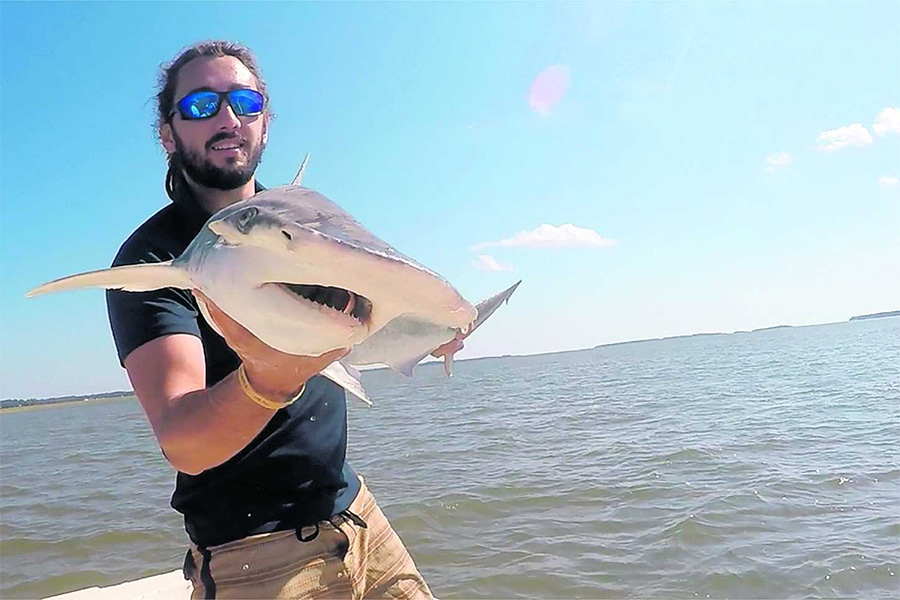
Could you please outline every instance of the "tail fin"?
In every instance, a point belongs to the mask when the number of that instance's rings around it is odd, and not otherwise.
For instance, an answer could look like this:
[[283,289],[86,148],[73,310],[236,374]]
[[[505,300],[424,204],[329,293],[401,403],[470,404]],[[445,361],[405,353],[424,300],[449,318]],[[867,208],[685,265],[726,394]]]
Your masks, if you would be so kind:
[[466,335],[470,334],[494,313],[499,306],[504,302],[508,303],[510,297],[522,282],[520,279],[517,283],[503,291],[483,301],[476,305],[477,317],[466,333]]
[[[468,336],[495,312],[499,306],[508,301],[510,297],[521,283],[521,279],[516,284],[497,294],[481,302],[475,306],[477,317],[464,332],[463,339]],[[454,331],[447,329],[447,337],[438,344],[423,353],[398,364],[387,364],[394,370],[408,377],[412,377],[414,368],[430,354],[442,345],[453,339]],[[444,370],[448,378],[452,376],[452,372],[454,353],[443,354]],[[402,318],[398,317],[393,323],[398,322]]]
[[77,274],[52,281],[39,286],[28,292],[25,296],[30,297],[67,290],[92,287],[111,289],[118,289],[134,292],[148,291],[167,287],[190,288],[192,283],[188,273],[183,269],[172,265],[172,260],[161,263],[142,264],[123,266]]

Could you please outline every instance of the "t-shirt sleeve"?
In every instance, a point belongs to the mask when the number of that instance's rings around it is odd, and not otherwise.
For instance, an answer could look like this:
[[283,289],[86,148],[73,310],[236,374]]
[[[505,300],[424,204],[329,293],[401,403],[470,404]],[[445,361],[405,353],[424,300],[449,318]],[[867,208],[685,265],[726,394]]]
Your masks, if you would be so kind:
[[[125,358],[138,347],[156,338],[172,334],[185,333],[200,337],[197,308],[190,291],[172,288],[164,288],[148,292],[126,292],[118,290],[107,290],[106,297],[110,324],[120,363],[124,366]],[[156,263],[173,258],[130,240],[122,247],[112,266],[144,263]]]

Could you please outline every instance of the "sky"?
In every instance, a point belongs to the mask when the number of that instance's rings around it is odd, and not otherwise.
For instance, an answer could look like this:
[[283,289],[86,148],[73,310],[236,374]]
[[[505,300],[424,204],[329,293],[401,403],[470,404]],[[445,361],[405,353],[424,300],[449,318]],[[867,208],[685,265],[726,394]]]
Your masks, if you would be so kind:
[[82,290],[26,300],[24,292],[50,279],[108,266],[120,245],[137,226],[168,202],[163,187],[166,160],[152,129],[157,70],[184,47],[201,39],[226,38],[247,44],[258,56],[276,114],[258,179],[268,187],[290,182],[304,153],[312,152],[304,184],[326,194],[387,242],[441,274],[473,303],[523,279],[512,300],[470,339],[458,358],[558,351],[642,338],[843,321],[854,315],[900,309],[900,3],[886,2],[225,3],[1,3],[0,12],[0,398],[54,396],[130,389],[112,343],[102,291]]

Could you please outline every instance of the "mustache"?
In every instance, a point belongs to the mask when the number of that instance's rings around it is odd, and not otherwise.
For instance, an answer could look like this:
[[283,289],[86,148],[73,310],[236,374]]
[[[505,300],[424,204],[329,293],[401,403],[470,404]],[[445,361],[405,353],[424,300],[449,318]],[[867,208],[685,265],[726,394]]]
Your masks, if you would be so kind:
[[226,140],[235,140],[242,143],[244,142],[243,138],[236,134],[232,134],[221,132],[213,136],[206,142],[205,147],[209,151],[213,145],[219,142]]

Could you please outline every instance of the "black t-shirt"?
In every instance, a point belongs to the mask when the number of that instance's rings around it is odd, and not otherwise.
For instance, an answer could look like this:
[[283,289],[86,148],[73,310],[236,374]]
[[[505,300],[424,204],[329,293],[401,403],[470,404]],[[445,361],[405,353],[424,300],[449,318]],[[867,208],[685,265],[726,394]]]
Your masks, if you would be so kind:
[[[341,387],[321,375],[311,378],[301,399],[276,413],[256,438],[227,462],[194,476],[178,472],[171,506],[184,515],[186,531],[198,546],[213,546],[256,534],[291,529],[323,520],[347,509],[359,490],[359,480],[345,460],[347,437],[346,395]],[[204,349],[207,385],[212,386],[240,366],[239,358],[200,315],[194,298],[189,290],[168,288],[138,293],[109,290],[107,296],[109,318],[120,361],[146,342],[165,335],[184,333],[200,337]],[[210,217],[186,192],[177,201],[163,208],[137,229],[122,246],[112,266],[168,261],[180,255]]]

